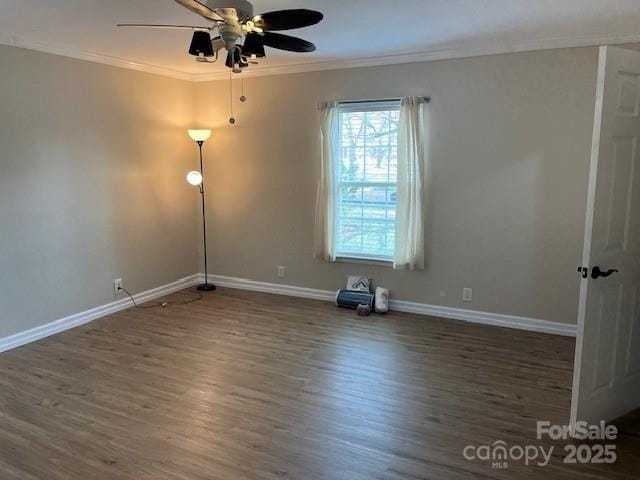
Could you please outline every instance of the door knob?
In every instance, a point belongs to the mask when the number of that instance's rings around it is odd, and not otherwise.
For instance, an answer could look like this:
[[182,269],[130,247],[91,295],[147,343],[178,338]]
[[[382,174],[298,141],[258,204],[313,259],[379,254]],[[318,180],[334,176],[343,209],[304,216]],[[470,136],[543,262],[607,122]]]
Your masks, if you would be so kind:
[[601,270],[598,266],[594,267],[593,267],[592,271],[591,276],[593,279],[597,279],[601,277],[606,278],[610,276],[615,273],[619,273],[619,270],[615,269],[610,269],[605,272]]

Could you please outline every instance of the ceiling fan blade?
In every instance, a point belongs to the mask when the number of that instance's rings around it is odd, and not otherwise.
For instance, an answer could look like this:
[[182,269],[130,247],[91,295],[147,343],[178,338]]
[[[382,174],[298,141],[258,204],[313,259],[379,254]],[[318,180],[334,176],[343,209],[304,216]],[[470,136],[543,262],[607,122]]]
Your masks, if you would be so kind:
[[184,29],[193,30],[210,31],[214,29],[211,27],[196,26],[182,25],[178,25],[156,24],[117,24],[118,27],[137,27],[146,28],[169,29]]
[[177,3],[183,6],[194,13],[198,14],[207,19],[218,22],[219,21],[224,22],[224,19],[216,12],[205,5],[195,0],[173,0]]
[[288,51],[306,53],[316,51],[316,46],[312,43],[302,39],[286,35],[269,32],[264,32],[263,35],[264,45],[274,48]]
[[287,30],[301,28],[317,24],[324,18],[323,14],[316,11],[305,9],[290,9],[270,12],[255,16],[252,20],[256,26],[266,31]]

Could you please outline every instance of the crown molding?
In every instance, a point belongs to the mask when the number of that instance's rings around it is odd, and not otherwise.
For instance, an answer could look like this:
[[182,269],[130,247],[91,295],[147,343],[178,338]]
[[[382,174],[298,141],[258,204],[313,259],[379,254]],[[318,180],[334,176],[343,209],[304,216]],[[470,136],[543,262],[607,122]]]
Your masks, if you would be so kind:
[[[476,57],[491,55],[569,48],[589,47],[605,45],[640,43],[640,34],[634,33],[622,35],[556,37],[515,43],[503,42],[493,42],[477,46],[461,45],[447,47],[420,52],[368,57],[364,57],[298,64],[268,67],[254,67],[248,69],[242,74],[246,77],[255,77],[313,72],[318,71],[405,64]],[[208,74],[192,74],[192,81],[197,82],[228,80],[228,72],[217,72]]]
[[[597,36],[579,36],[553,37],[522,42],[513,42],[499,41],[472,46],[461,44],[419,52],[379,56],[350,58],[326,61],[273,66],[261,66],[250,68],[244,73],[245,77],[258,77],[366,67],[417,63],[440,60],[444,60],[553,49],[636,43],[640,43],[640,33],[612,34]],[[5,45],[32,50],[159,75],[194,82],[202,82],[228,80],[228,73],[224,71],[200,74],[191,73],[160,66],[142,63],[98,53],[86,51],[70,46],[28,39],[17,35],[0,33],[0,45]]]
[[[346,59],[318,62],[284,65],[269,67],[255,67],[248,69],[242,74],[246,77],[256,77],[302,73],[306,73],[318,71],[336,70],[367,67],[404,64],[417,63],[437,60],[441,60],[507,53],[498,47],[473,49],[473,48],[452,49],[382,56]],[[208,74],[196,74],[191,77],[194,82],[203,82],[223,80],[228,80],[228,72],[217,72]]]
[[193,81],[193,75],[189,73],[154,65],[142,63],[98,53],[83,50],[70,46],[28,39],[17,35],[8,34],[0,32],[0,45],[4,45],[47,53],[91,62],[98,63],[139,71],[173,78],[190,81]]

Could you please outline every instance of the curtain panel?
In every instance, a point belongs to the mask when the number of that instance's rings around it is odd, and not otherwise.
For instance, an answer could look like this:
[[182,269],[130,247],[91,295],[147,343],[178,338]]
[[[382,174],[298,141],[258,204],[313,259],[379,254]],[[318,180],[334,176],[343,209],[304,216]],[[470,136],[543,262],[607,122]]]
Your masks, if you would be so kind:
[[337,102],[325,102],[318,105],[318,110],[320,125],[320,172],[317,190],[315,220],[314,251],[314,257],[333,262],[336,258],[335,243],[335,164],[340,153],[336,151],[339,144],[339,118]]
[[394,265],[394,269],[424,269],[424,218],[426,208],[424,190],[425,167],[424,123],[423,119],[424,97],[407,97],[402,99],[400,114],[398,142],[397,193],[396,222]]

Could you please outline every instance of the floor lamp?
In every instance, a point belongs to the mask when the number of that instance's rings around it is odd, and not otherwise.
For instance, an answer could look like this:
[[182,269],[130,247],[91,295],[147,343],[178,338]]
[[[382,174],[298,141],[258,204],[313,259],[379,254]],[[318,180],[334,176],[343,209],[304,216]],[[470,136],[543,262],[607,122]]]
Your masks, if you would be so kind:
[[192,140],[196,142],[199,148],[200,167],[200,171],[192,171],[187,174],[187,181],[192,185],[198,187],[201,195],[202,205],[203,236],[204,250],[204,257],[205,277],[204,284],[197,287],[198,291],[204,292],[208,292],[216,290],[215,285],[209,284],[208,279],[207,248],[207,237],[206,224],[205,201],[204,176],[202,148],[204,144],[211,136],[211,130],[201,130],[189,129],[188,133]]

